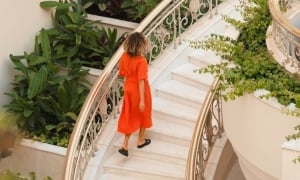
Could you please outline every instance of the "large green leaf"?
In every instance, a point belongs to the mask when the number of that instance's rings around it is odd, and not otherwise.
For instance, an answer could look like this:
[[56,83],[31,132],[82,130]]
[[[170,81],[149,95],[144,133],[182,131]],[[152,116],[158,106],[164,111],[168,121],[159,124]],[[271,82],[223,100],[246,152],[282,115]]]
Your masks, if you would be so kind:
[[35,97],[37,95],[44,90],[47,84],[47,70],[45,66],[42,66],[39,72],[31,72],[29,82],[29,86],[27,91],[28,95],[27,95],[29,99],[31,99]]
[[47,62],[46,58],[43,56],[39,56],[34,54],[30,54],[27,59],[28,62],[30,66],[40,65],[41,64]]
[[68,99],[66,90],[64,86],[62,85],[60,85],[57,90],[57,95],[58,101],[61,107],[63,112],[66,112],[68,103]]
[[10,54],[10,58],[13,63],[16,67],[15,69],[20,70],[22,73],[26,74],[28,73],[28,69],[27,68],[21,61],[23,58],[24,60],[24,56],[17,56]]
[[40,32],[40,36],[41,46],[43,54],[43,56],[47,59],[45,60],[50,60],[51,58],[51,52],[49,38],[47,32],[47,30],[46,32],[43,28]]

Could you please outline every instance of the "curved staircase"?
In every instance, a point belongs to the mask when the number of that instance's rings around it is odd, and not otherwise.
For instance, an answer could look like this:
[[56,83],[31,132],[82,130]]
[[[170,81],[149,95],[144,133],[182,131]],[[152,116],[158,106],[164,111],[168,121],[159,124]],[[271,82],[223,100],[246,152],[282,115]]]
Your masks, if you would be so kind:
[[218,8],[218,15],[214,15],[212,18],[204,17],[183,34],[184,39],[181,45],[175,49],[170,47],[154,62],[149,67],[149,76],[152,88],[153,104],[153,127],[146,131],[146,137],[152,139],[152,144],[141,149],[136,148],[137,134],[133,134],[130,139],[129,150],[129,157],[125,157],[118,153],[118,150],[122,144],[123,139],[123,135],[116,133],[117,119],[108,123],[98,142],[96,155],[89,163],[83,179],[86,180],[126,180],[168,180],[185,179],[185,173],[186,163],[195,123],[199,114],[203,102],[214,79],[211,74],[202,74],[194,73],[193,70],[206,66],[212,63],[218,63],[222,60],[211,52],[190,48],[186,40],[204,40],[210,33],[222,34],[236,39],[239,33],[234,28],[227,24],[222,20],[221,15],[225,14],[235,18],[240,18],[240,14],[236,11],[235,6],[239,1],[237,0],[224,1]]

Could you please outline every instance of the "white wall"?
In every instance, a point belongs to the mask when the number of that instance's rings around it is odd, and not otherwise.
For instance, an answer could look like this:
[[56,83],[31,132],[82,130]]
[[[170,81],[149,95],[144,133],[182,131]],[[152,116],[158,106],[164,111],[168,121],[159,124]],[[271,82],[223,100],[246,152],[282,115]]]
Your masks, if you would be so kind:
[[51,17],[49,12],[40,8],[39,3],[43,0],[10,0],[8,1],[2,1],[0,8],[0,20],[1,24],[0,33],[0,38],[1,42],[0,47],[0,106],[9,102],[10,100],[8,96],[3,93],[7,92],[11,91],[9,85],[12,81],[14,76],[13,66],[9,58],[9,54],[18,55],[23,55],[24,51],[31,52],[33,48],[35,35],[38,34],[39,30],[43,27],[47,28],[51,26]]
[[295,132],[293,128],[300,123],[300,119],[298,117],[294,117],[283,114],[279,106],[279,104],[274,101],[262,101],[251,95],[246,95],[235,100],[224,103],[223,109],[224,117],[224,126],[226,134],[238,156],[241,167],[247,179],[259,179],[268,180],[281,179],[282,175],[282,146],[286,141],[285,137]]

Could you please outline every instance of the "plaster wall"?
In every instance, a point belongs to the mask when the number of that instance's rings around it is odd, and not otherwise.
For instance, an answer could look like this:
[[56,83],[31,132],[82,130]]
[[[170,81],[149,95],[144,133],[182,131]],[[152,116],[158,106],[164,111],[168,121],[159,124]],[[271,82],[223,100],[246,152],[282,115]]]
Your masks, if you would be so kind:
[[293,129],[296,125],[300,124],[299,118],[283,114],[278,103],[273,99],[266,101],[260,99],[253,95],[246,95],[233,101],[226,102],[223,106],[224,120],[224,125],[225,131],[239,159],[242,170],[247,179],[270,180],[281,179],[282,175],[282,166],[283,162],[282,157],[282,144],[286,141],[285,136],[295,133]]
[[0,11],[0,20],[1,24],[0,33],[0,41],[1,39],[0,48],[0,106],[9,102],[10,100],[8,96],[4,95],[5,92],[9,92],[11,88],[10,85],[14,77],[15,72],[14,72],[12,63],[11,63],[9,58],[9,54],[18,55],[23,55],[24,51],[31,52],[33,49],[35,35],[38,34],[39,30],[43,27],[47,28],[51,26],[51,17],[49,12],[40,8],[39,4],[42,0],[33,1],[15,0],[10,0],[1,2]]

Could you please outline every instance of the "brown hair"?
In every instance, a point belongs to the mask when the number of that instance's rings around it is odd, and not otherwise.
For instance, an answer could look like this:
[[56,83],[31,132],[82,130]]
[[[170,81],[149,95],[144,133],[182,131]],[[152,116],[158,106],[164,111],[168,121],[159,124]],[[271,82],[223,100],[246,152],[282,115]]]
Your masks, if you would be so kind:
[[130,34],[124,42],[124,50],[131,56],[135,56],[144,54],[147,48],[147,45],[148,43],[145,37],[142,33],[138,32],[133,32],[135,33]]

